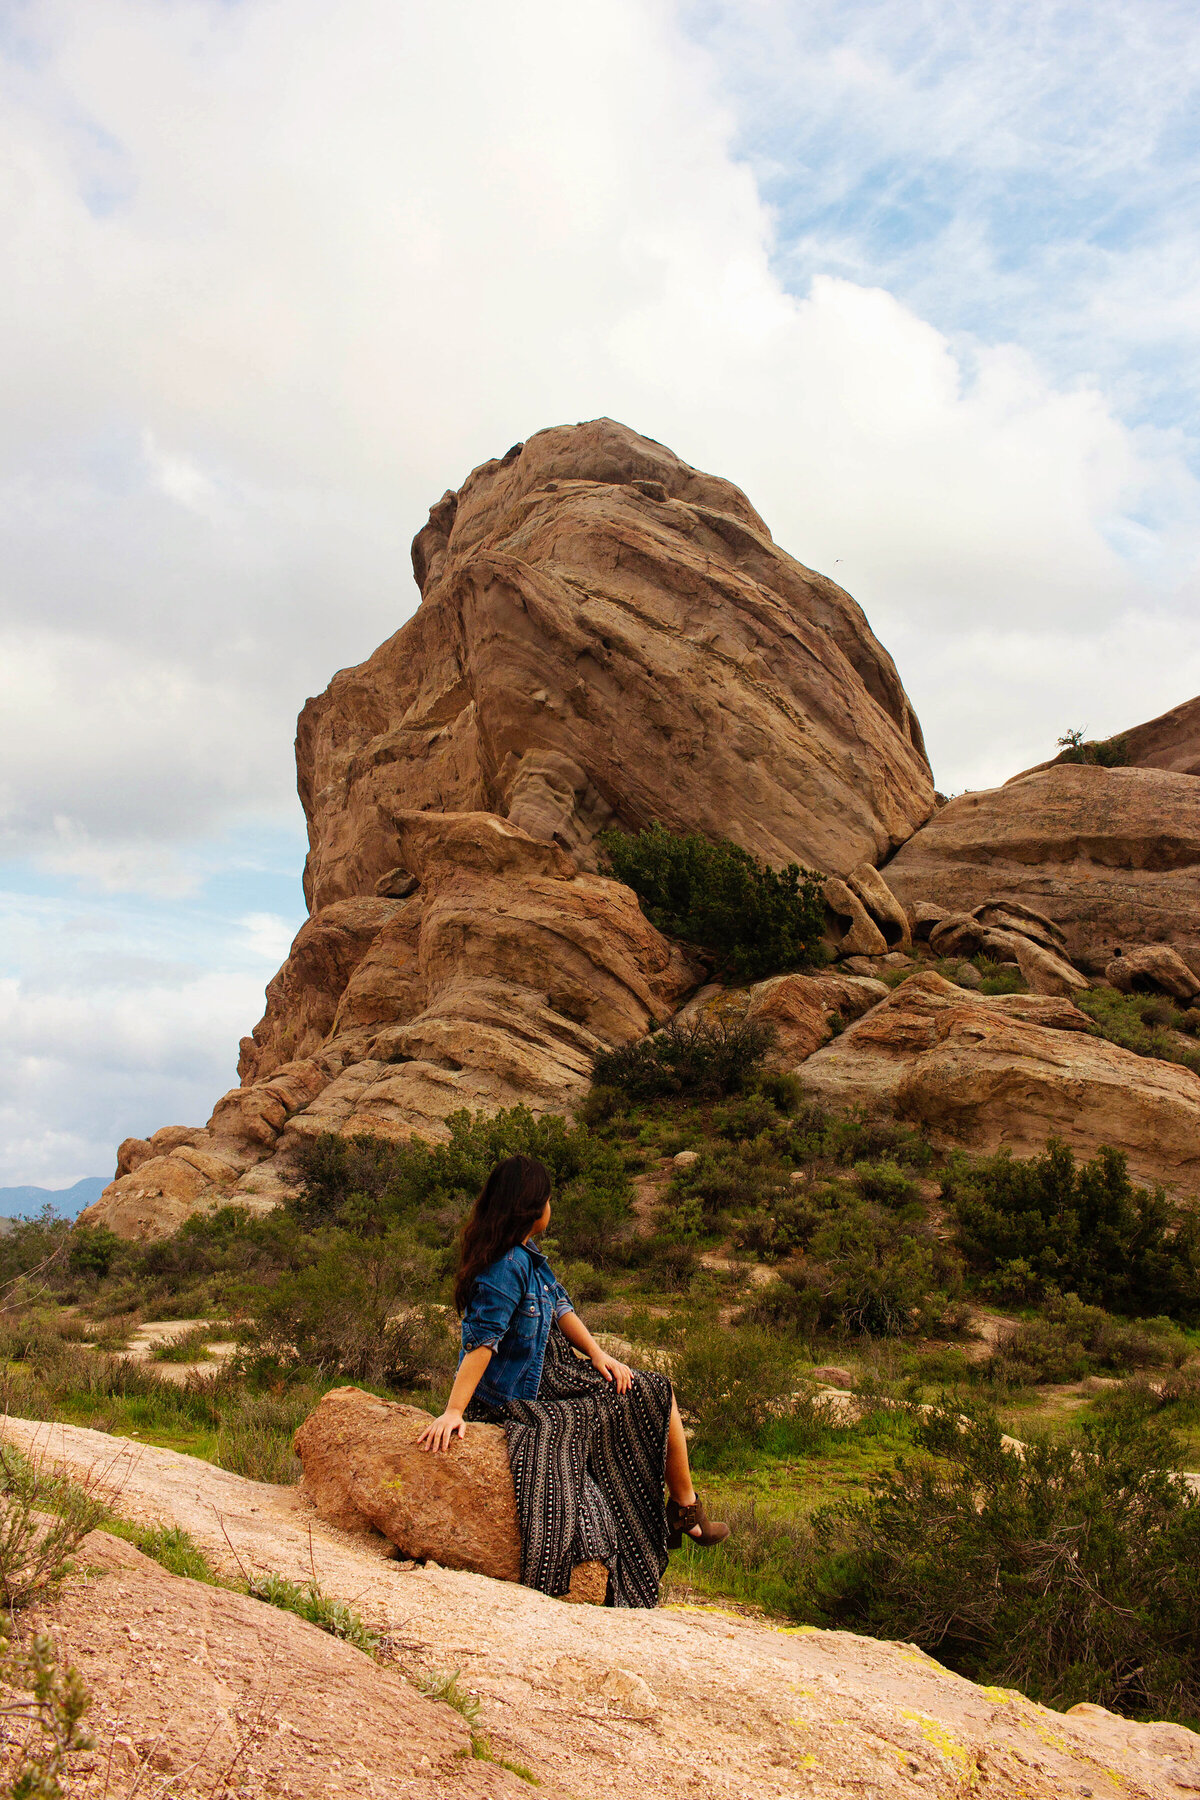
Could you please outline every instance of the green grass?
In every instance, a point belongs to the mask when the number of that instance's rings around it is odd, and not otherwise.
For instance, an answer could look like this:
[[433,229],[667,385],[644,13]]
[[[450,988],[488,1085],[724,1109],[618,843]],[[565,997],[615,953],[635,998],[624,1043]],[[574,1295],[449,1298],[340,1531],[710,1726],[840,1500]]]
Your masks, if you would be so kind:
[[205,1554],[185,1530],[179,1527],[151,1527],[139,1525],[109,1512],[101,1524],[101,1529],[130,1543],[173,1575],[194,1579],[213,1586],[227,1587],[232,1586],[213,1567]]
[[251,1597],[292,1613],[374,1658],[381,1642],[379,1635],[366,1625],[355,1611],[343,1602],[325,1595],[315,1581],[301,1585],[274,1573],[253,1577],[246,1588]]
[[461,1670],[450,1671],[425,1670],[417,1678],[418,1690],[428,1699],[445,1703],[457,1711],[467,1725],[470,1733],[469,1747],[463,1754],[470,1759],[491,1763],[507,1770],[533,1786],[541,1786],[537,1776],[524,1765],[506,1760],[496,1754],[489,1738],[480,1728],[481,1704],[478,1697],[461,1682]]

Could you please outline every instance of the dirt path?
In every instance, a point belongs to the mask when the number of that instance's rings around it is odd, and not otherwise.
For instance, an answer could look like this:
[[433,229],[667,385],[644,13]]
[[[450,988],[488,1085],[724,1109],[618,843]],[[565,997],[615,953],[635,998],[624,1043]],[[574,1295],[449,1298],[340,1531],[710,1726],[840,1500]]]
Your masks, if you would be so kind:
[[648,1613],[570,1607],[521,1587],[444,1569],[399,1567],[382,1541],[353,1538],[318,1519],[297,1491],[248,1481],[197,1459],[76,1427],[8,1419],[2,1431],[17,1446],[101,1483],[126,1518],[182,1526],[227,1573],[271,1571],[305,1582],[314,1573],[324,1592],[347,1601],[425,1667],[454,1670],[482,1700],[482,1725],[501,1752],[574,1800],[661,1800],[691,1793],[706,1800],[745,1800],[981,1796],[1042,1800],[1120,1794],[1134,1800],[1194,1800],[1200,1789],[1200,1737],[1175,1726],[1133,1725],[1093,1707],[1058,1715],[1008,1691],[984,1689],[951,1674],[915,1648],[807,1628],[785,1629],[711,1610],[671,1607]]

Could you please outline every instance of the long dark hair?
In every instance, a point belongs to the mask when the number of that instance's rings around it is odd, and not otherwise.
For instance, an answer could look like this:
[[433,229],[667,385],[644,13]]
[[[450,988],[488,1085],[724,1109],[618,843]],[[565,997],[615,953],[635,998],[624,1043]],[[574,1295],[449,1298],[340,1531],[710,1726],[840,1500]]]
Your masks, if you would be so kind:
[[524,1241],[550,1198],[552,1186],[548,1171],[540,1161],[524,1155],[513,1155],[497,1165],[489,1175],[462,1230],[454,1302],[460,1315],[466,1309],[476,1278],[508,1250]]

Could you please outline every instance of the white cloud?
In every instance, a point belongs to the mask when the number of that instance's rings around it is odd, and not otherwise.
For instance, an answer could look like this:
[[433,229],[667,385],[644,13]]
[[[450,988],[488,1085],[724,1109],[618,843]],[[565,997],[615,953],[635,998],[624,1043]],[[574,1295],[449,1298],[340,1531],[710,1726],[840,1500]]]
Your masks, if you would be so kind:
[[[706,6],[726,34],[701,47],[670,0],[611,0],[601,9],[555,1],[405,0],[27,1],[21,46],[0,51],[0,223],[9,251],[0,297],[0,681],[0,825],[8,847],[84,890],[192,895],[211,872],[194,846],[236,823],[294,821],[291,731],[301,701],[391,633],[415,605],[406,550],[430,503],[479,461],[544,425],[608,412],[744,486],[783,544],[854,591],[893,650],[926,725],[944,787],[993,778],[1038,758],[1065,724],[1129,724],[1194,691],[1196,494],[1179,439],[1122,423],[1116,376],[999,336],[937,329],[942,288],[1020,290],[952,188],[926,283],[838,205],[875,176],[880,212],[913,216],[896,171],[970,165],[995,182],[1074,168],[1092,181],[1161,154],[1162,128],[1192,76],[1184,50],[1152,91],[1146,57],[1102,132],[1119,62],[1118,9],[1100,8],[1101,97],[1082,135],[1054,125],[1063,83],[1019,43],[1023,7],[1004,4],[938,56],[949,6]],[[20,1169],[57,1155],[56,1179],[93,1171],[62,1147],[202,1115],[231,1074],[236,1037],[257,1017],[262,975],[236,958],[278,952],[292,924],[247,893],[206,943],[207,968],[128,975],[122,998],[90,963],[70,994],[29,975],[15,997],[14,1132]],[[1073,245],[1064,277],[1092,335],[1136,311],[1125,245],[1093,294]],[[739,147],[738,106],[767,93],[779,110],[760,140],[788,169],[787,205],[775,215]],[[1193,264],[1163,238],[1161,310],[1185,332]],[[747,74],[746,42],[761,43],[774,67]]]
[[275,914],[267,913],[251,913],[240,921],[247,950],[256,957],[260,957],[277,967],[286,957],[295,933],[295,922]]

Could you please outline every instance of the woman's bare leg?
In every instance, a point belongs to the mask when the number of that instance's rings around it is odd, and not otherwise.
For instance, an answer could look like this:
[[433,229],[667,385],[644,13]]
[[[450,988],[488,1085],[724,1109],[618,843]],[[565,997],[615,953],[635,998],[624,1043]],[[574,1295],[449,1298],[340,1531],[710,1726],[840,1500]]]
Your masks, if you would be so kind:
[[[696,1498],[691,1476],[686,1439],[678,1408],[673,1396],[668,1433],[666,1465],[666,1481],[671,1498],[680,1506],[690,1505]],[[691,1536],[699,1535],[700,1526],[692,1527]]]

